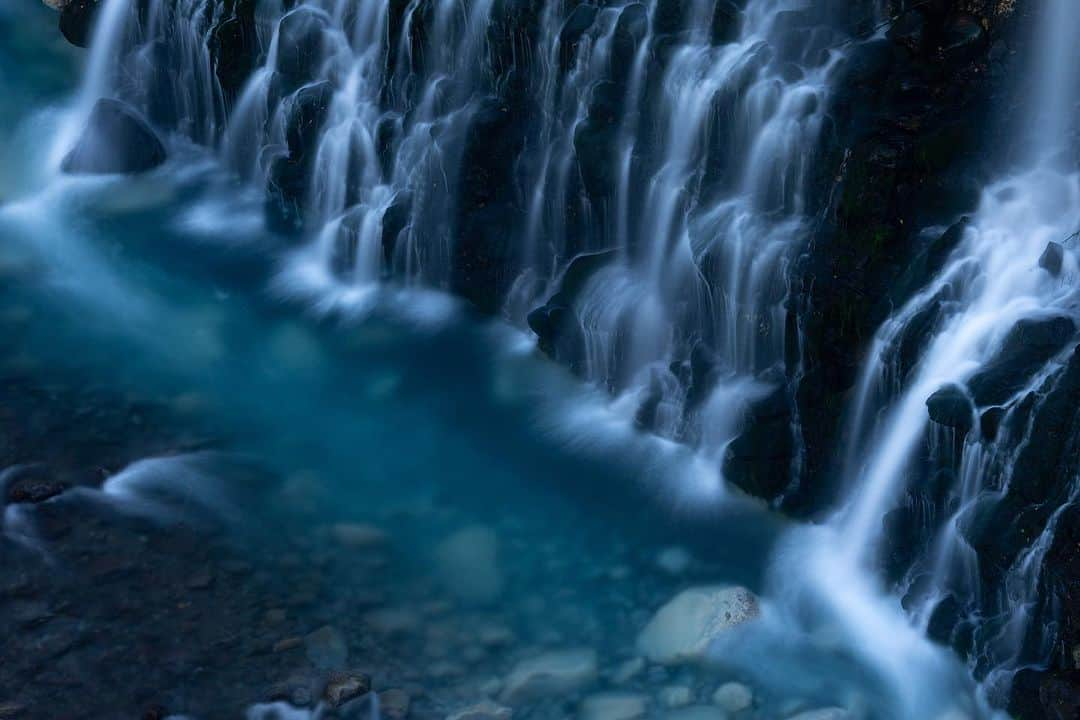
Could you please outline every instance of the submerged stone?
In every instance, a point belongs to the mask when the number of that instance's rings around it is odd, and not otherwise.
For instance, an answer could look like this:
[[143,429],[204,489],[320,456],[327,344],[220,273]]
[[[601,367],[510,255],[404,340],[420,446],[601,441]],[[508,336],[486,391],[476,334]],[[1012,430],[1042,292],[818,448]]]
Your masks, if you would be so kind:
[[654,663],[675,664],[705,660],[711,644],[729,630],[757,618],[761,612],[757,597],[746,588],[735,586],[703,586],[683,591],[659,609],[637,638],[637,649]]
[[503,581],[499,566],[498,539],[494,531],[487,527],[476,525],[459,530],[444,540],[436,550],[437,571],[440,579],[446,588],[462,602],[477,604],[487,604],[497,600],[502,591]]
[[519,662],[506,679],[501,697],[502,701],[513,704],[548,696],[564,696],[580,690],[592,683],[597,677],[597,653],[590,649],[581,648],[553,651]]
[[587,696],[582,702],[579,708],[578,716],[579,720],[636,720],[646,715],[646,696],[634,693],[609,692]]

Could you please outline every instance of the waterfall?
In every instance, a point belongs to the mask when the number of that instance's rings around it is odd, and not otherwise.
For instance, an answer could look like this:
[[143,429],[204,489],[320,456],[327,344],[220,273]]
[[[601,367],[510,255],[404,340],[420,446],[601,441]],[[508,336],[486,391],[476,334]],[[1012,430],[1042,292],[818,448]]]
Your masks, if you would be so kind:
[[[956,225],[963,237],[940,273],[880,328],[864,369],[852,409],[854,446],[846,454],[850,499],[831,524],[843,542],[838,562],[854,568],[878,561],[886,525],[893,520],[908,522],[931,538],[899,581],[906,603],[920,629],[927,630],[935,618],[953,619],[953,635],[965,625],[972,638],[964,649],[988,696],[1001,703],[1016,670],[1046,662],[1050,649],[1043,634],[1053,621],[1045,617],[1036,624],[1039,572],[1063,508],[1076,501],[1080,479],[1073,479],[1066,498],[1036,498],[1046,509],[1022,551],[1010,560],[996,585],[984,586],[989,560],[972,545],[987,544],[986,533],[1005,533],[1014,519],[1003,502],[1017,484],[1033,481],[1013,473],[1021,453],[1034,451],[1027,439],[1041,406],[1068,380],[1069,358],[1080,313],[1076,258],[1064,246],[1080,226],[1080,176],[1068,160],[1074,137],[1080,57],[1072,35],[1080,20],[1080,7],[1069,0],[1052,0],[1041,7],[1035,47],[1041,49],[1030,76],[1037,79],[1030,94],[1031,112],[1017,143],[1025,148],[1023,159],[1009,174],[986,188],[971,222]],[[955,417],[941,420],[950,427],[932,426],[927,404],[955,402]],[[900,347],[918,337],[919,355],[910,369]],[[949,484],[943,491],[934,490],[935,472]],[[1056,262],[1047,257],[1064,249]]]
[[788,264],[807,241],[807,183],[826,117],[830,84],[848,38],[828,12],[802,0],[753,0],[744,8],[730,0],[619,2],[572,5],[556,0],[515,4],[445,0],[316,0],[278,8],[246,2],[153,2],[131,14],[122,0],[107,0],[81,106],[111,94],[141,109],[155,124],[209,147],[231,171],[267,194],[267,223],[290,244],[276,288],[325,309],[366,307],[386,282],[451,290],[538,332],[542,348],[618,398],[626,418],[674,440],[701,447],[719,473],[727,443],[737,434],[747,407],[783,385]]

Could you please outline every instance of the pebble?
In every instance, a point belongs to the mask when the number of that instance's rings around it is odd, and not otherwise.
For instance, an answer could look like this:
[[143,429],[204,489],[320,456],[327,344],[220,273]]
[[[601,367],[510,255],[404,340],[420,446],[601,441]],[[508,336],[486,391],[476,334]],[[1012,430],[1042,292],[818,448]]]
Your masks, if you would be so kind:
[[675,546],[666,548],[660,551],[656,559],[656,564],[660,569],[669,574],[675,576],[684,574],[692,565],[693,559],[689,552],[684,548]]
[[597,653],[590,649],[565,649],[545,653],[519,662],[507,677],[501,697],[502,701],[512,704],[543,696],[571,694],[594,682],[597,674]]
[[447,715],[446,720],[510,720],[513,714],[510,708],[496,703],[490,700],[484,700],[468,706]]
[[850,720],[852,716],[847,710],[837,707],[829,707],[802,712],[789,717],[788,720]]
[[635,657],[624,662],[617,667],[612,675],[612,682],[617,685],[622,685],[627,683],[642,673],[646,666],[646,661],[641,657]]
[[331,535],[335,541],[344,547],[355,549],[376,548],[385,545],[388,540],[387,534],[380,528],[371,524],[359,523],[338,523],[331,526]]
[[322,627],[306,636],[304,640],[307,656],[312,663],[317,667],[325,669],[339,669],[345,665],[348,655],[348,650],[344,637],[335,627],[327,625]]
[[471,604],[488,604],[497,600],[502,591],[503,585],[498,556],[498,538],[493,530],[485,526],[475,525],[461,529],[448,537],[437,547],[435,554],[438,577],[445,587],[460,601]]
[[420,622],[416,615],[409,610],[398,608],[385,608],[371,611],[364,615],[364,622],[373,630],[381,634],[389,636],[402,635],[415,632],[420,627]]
[[272,648],[272,651],[276,653],[286,651],[300,647],[303,643],[303,639],[297,636],[293,636],[291,637],[283,638],[275,643]]
[[714,703],[726,711],[732,713],[736,713],[751,707],[753,702],[753,694],[749,687],[737,682],[728,682],[720,686],[714,693],[712,697]]
[[679,708],[689,706],[693,701],[693,694],[690,688],[685,686],[669,686],[661,689],[658,696],[661,704],[668,708]]
[[404,690],[397,688],[392,688],[378,693],[379,701],[379,706],[382,716],[391,720],[403,720],[408,716],[411,702],[411,698]]
[[336,708],[347,702],[368,692],[371,687],[370,678],[362,673],[347,671],[339,671],[330,674],[323,692],[323,698],[331,708]]
[[619,692],[606,692],[588,696],[580,704],[578,715],[579,720],[636,720],[645,716],[646,712],[646,697],[639,694]]

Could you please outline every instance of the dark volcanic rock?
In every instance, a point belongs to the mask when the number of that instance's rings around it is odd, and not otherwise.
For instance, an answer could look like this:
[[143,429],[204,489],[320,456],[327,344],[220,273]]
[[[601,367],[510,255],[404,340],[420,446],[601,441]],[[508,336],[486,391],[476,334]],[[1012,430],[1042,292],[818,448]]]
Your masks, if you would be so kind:
[[78,47],[84,48],[88,47],[91,39],[91,32],[102,0],[70,0],[61,9],[59,21],[59,28],[64,37],[72,44]]
[[1076,328],[1074,321],[1067,317],[1054,317],[1040,320],[1022,320],[1010,331],[997,355],[986,368],[975,375],[968,384],[977,405],[982,406],[1004,403],[1030,381],[1033,374],[1055,355],[1061,351],[1075,334]]
[[9,503],[40,503],[65,491],[68,486],[56,478],[48,468],[42,465],[29,465],[10,469],[0,476],[0,480],[7,480],[4,488],[5,500]]
[[63,161],[62,168],[66,173],[83,174],[141,173],[159,166],[167,160],[165,148],[152,129],[133,107],[123,102],[111,99],[102,99],[97,102],[90,115],[87,126],[76,145]]
[[1064,258],[1064,247],[1059,243],[1050,241],[1040,257],[1038,265],[1055,277],[1059,275],[1062,269]]
[[927,408],[931,419],[938,424],[965,432],[971,428],[973,424],[974,407],[970,398],[964,388],[955,384],[949,384],[934,392],[926,401]]

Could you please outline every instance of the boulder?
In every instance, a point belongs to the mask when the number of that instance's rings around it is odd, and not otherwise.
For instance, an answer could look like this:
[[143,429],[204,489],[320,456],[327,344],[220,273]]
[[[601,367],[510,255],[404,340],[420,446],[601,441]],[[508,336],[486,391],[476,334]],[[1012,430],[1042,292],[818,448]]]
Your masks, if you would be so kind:
[[1020,320],[1010,331],[996,356],[969,381],[968,385],[977,406],[997,405],[1005,402],[1016,393],[1023,389],[1034,373],[1064,348],[1077,331],[1072,318],[1061,316],[1046,318]]
[[88,48],[95,19],[102,0],[70,0],[60,7],[59,28],[62,34],[72,45],[83,48]]
[[166,151],[160,140],[135,108],[123,102],[112,99],[100,99],[90,113],[87,125],[75,146],[64,159],[62,165],[63,172],[74,174],[109,174],[146,172],[163,164],[166,159]]
[[646,712],[646,697],[642,694],[619,692],[608,692],[588,696],[580,704],[578,714],[579,720],[636,720],[645,716]]
[[498,538],[493,530],[485,526],[476,525],[461,529],[445,539],[436,550],[437,573],[444,586],[461,601],[473,604],[487,604],[496,601],[502,592],[503,581],[499,566]]
[[971,428],[973,424],[974,407],[970,398],[964,388],[956,384],[947,384],[932,394],[926,401],[929,416],[935,423],[965,432]]
[[578,648],[553,651],[521,661],[512,670],[505,680],[500,700],[511,704],[515,704],[547,696],[563,696],[579,691],[595,681],[597,674],[597,655],[593,649]]
[[285,92],[291,92],[299,87],[316,79],[323,56],[323,40],[327,32],[328,18],[323,11],[309,6],[303,5],[285,15],[278,23],[278,52],[275,69],[279,79],[283,84]]
[[688,589],[680,593],[659,609],[637,638],[637,649],[651,661],[668,665],[705,660],[710,645],[731,629],[755,619],[761,614],[757,597],[746,588],[735,586],[702,586]]
[[1050,241],[1038,261],[1039,267],[1044,269],[1053,276],[1057,277],[1061,272],[1064,259],[1064,247],[1059,243]]

